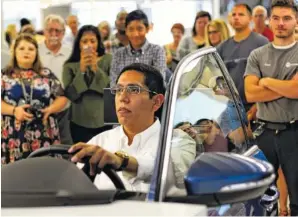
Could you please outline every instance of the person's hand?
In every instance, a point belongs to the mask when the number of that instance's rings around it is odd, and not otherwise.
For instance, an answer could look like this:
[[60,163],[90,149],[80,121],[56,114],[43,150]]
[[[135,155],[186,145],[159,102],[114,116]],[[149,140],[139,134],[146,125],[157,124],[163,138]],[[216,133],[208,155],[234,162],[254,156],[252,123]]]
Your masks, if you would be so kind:
[[295,72],[297,73],[293,76],[292,80],[298,80],[298,72]]
[[98,61],[98,53],[97,52],[93,52],[93,53],[91,61],[91,69],[93,73],[96,73],[98,69],[97,63]]
[[257,107],[255,103],[249,110],[247,113],[247,118],[250,123],[251,120],[255,120],[256,119]]
[[268,80],[271,78],[263,78],[259,80],[259,86],[266,88],[268,83]]
[[89,52],[87,52],[84,50],[81,51],[80,68],[81,72],[86,72],[87,70],[88,65],[94,73],[95,72],[97,71],[97,52],[93,51]]
[[41,111],[43,114],[43,124],[46,125],[47,123],[48,117],[53,113],[51,107],[49,107],[51,106],[47,107],[41,110]]
[[115,169],[121,168],[120,167],[122,163],[122,159],[114,154],[114,153],[109,152],[99,146],[95,145],[89,145],[85,143],[80,142],[71,147],[68,151],[69,153],[73,153],[76,151],[78,151],[71,159],[72,162],[79,162],[83,163],[82,160],[85,157],[91,157],[89,161],[90,167],[90,175],[95,176],[97,167],[101,168],[101,169],[105,167],[107,165],[111,165]]
[[33,115],[25,111],[25,109],[30,108],[30,105],[29,104],[26,104],[19,106],[15,108],[14,117],[15,115],[16,120],[20,121],[21,122],[25,120],[28,121],[32,121],[33,117]]

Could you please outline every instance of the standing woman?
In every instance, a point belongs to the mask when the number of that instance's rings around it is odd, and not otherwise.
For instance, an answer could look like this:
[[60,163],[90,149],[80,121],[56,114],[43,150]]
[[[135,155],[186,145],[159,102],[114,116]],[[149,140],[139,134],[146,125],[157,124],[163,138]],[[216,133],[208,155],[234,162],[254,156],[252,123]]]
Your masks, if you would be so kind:
[[190,53],[205,46],[205,27],[211,20],[211,16],[208,12],[204,11],[201,11],[197,13],[193,27],[191,36],[187,36],[183,38],[182,39],[179,45],[177,53],[180,61],[184,56],[185,56]]
[[173,42],[165,45],[164,47],[166,52],[166,59],[168,68],[169,68],[173,73],[178,63],[177,53],[177,49],[180,42],[184,34],[185,30],[184,26],[180,23],[176,23],[172,26],[171,31],[171,32],[173,36]]
[[76,38],[71,56],[65,63],[63,73],[63,81],[65,89],[65,94],[72,103],[71,107],[70,126],[72,136],[74,143],[81,142],[87,142],[94,136],[110,128],[111,127],[104,126],[104,110],[103,89],[108,86],[110,82],[109,78],[109,74],[112,57],[110,54],[105,54],[105,49],[102,42],[98,28],[92,25],[85,25],[80,29]]
[[1,125],[1,164],[7,164],[27,157],[29,154],[37,149],[60,143],[59,131],[57,121],[54,114],[60,112],[65,106],[67,102],[67,98],[63,96],[64,93],[60,82],[50,70],[42,67],[38,53],[38,46],[36,40],[30,34],[21,34],[16,39],[12,49],[12,56],[10,64],[2,70],[1,89],[1,114],[2,118]]
[[205,30],[205,38],[206,40],[205,44],[206,47],[211,46],[215,47],[221,43],[226,40],[230,37],[229,30],[226,24],[223,20],[220,19],[212,20],[212,21],[206,25]]

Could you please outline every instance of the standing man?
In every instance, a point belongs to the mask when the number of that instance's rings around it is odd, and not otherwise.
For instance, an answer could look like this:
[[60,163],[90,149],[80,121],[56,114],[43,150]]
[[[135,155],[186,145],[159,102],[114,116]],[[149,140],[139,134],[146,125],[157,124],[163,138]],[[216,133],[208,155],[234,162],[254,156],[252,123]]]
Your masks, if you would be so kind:
[[78,19],[76,15],[71,15],[67,17],[67,26],[69,27],[71,31],[66,34],[63,40],[64,43],[72,47],[73,44],[76,36],[78,32],[78,28],[79,24]]
[[129,41],[125,31],[125,21],[128,13],[125,11],[120,11],[117,15],[116,19],[115,24],[117,31],[113,36],[112,34],[110,41],[110,42],[106,45],[111,47],[112,53],[116,52],[117,49],[121,47],[127,46],[129,43]]
[[266,8],[260,5],[257,5],[253,10],[253,17],[254,27],[253,31],[263,35],[265,37],[270,41],[273,41],[273,33],[270,29],[265,23],[265,22],[267,18],[267,12]]
[[[39,46],[39,52],[42,64],[53,72],[63,85],[62,79],[62,75],[64,62],[68,59],[71,53],[71,49],[66,45],[62,44],[62,40],[64,36],[65,30],[65,21],[61,16],[52,14],[46,17],[44,23],[44,32],[45,40]],[[57,116],[59,127],[60,134],[61,138],[61,142],[64,144],[72,144],[72,140],[69,128],[68,112],[68,108],[71,104],[69,102],[67,106],[62,112],[60,112]]]
[[166,63],[166,57],[164,49],[158,45],[152,44],[146,39],[146,35],[149,29],[149,24],[148,19],[146,15],[143,11],[139,10],[135,10],[128,14],[126,18],[125,25],[125,31],[127,36],[129,40],[129,44],[127,46],[119,48],[113,55],[112,64],[110,73],[111,79],[111,86],[114,86],[116,83],[116,79],[124,67],[133,63],[144,63],[148,65],[153,66],[164,75],[167,68]]
[[293,0],[273,0],[271,7],[270,25],[274,34],[274,38],[273,42],[253,51],[249,57],[245,75],[245,93],[248,101],[257,103],[258,110],[257,117],[263,124],[263,133],[257,138],[259,146],[275,169],[276,173],[280,165],[284,173],[289,192],[291,215],[298,216],[298,118],[298,44],[295,40],[294,33],[298,15],[297,6]]
[[246,4],[240,3],[242,4],[237,4],[233,7],[232,12],[231,24],[235,30],[235,35],[218,46],[217,49],[219,54],[223,60],[237,88],[246,111],[249,111],[252,105],[247,102],[245,97],[244,90],[244,81],[243,77],[247,63],[247,59],[251,52],[255,49],[264,45],[268,43],[268,39],[257,33],[252,32],[249,25],[252,19],[252,11],[250,7]]

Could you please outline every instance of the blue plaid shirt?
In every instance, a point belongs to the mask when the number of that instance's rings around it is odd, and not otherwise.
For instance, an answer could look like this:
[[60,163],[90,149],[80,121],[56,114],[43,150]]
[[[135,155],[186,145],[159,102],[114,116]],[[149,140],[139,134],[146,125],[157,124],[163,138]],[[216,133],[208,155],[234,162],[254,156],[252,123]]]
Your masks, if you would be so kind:
[[162,74],[164,78],[165,71],[167,67],[166,64],[166,55],[164,50],[161,46],[153,44],[150,43],[146,40],[143,46],[139,50],[135,50],[131,47],[130,43],[128,46],[119,48],[113,55],[111,70],[110,69],[111,87],[112,87],[116,84],[116,80],[121,71],[124,67],[129,65],[133,63],[142,63],[147,64],[153,66],[159,70]]

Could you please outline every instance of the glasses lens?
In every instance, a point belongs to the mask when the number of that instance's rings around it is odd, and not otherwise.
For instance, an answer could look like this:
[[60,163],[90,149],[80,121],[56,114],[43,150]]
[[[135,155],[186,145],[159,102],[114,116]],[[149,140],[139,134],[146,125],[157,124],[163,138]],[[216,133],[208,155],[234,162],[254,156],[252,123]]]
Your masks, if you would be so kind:
[[140,89],[142,89],[138,86],[128,86],[127,88],[127,92],[130,94],[139,94],[140,93]]

